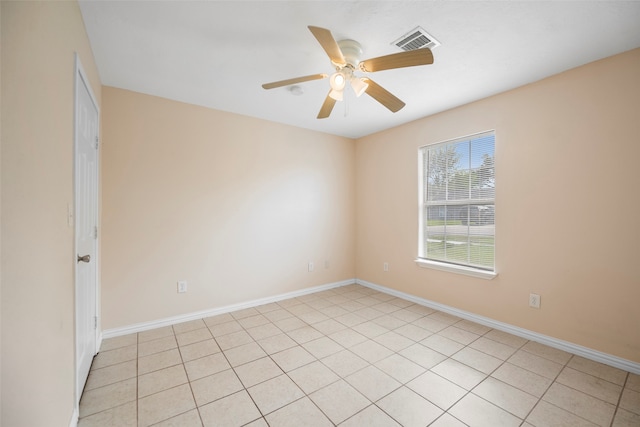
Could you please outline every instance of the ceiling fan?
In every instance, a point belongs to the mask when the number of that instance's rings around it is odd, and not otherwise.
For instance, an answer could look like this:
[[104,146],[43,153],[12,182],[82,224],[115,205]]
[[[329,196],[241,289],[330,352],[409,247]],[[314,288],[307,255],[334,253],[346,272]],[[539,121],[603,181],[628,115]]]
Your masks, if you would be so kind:
[[361,45],[356,40],[343,40],[336,42],[330,31],[321,27],[307,26],[327,54],[336,70],[331,76],[322,73],[263,84],[263,89],[271,89],[329,77],[330,85],[330,90],[318,114],[317,119],[328,118],[336,102],[343,100],[343,92],[348,84],[352,87],[357,96],[366,93],[394,113],[403,108],[405,103],[369,78],[356,76],[356,72],[368,73],[384,70],[431,64],[434,62],[433,55],[430,49],[425,48],[397,53],[365,60],[360,60],[362,53]]

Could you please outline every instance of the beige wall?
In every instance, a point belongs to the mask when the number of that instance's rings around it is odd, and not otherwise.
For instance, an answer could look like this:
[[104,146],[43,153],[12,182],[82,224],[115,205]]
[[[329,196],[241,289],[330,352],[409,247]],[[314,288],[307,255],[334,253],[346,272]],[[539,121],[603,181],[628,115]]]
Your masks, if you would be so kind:
[[74,229],[67,225],[67,204],[73,202],[74,53],[78,52],[95,94],[99,100],[101,86],[78,5],[74,2],[1,2],[2,76],[1,180],[2,256],[1,264],[2,302],[2,426],[69,426],[74,406]]
[[[108,87],[103,87],[103,116],[102,298],[103,328],[110,329],[229,305],[354,278],[355,190],[355,143],[351,140]],[[188,280],[188,293],[178,294],[175,287],[178,280]],[[307,261],[315,262],[315,272],[308,272]]]
[[[521,88],[358,140],[356,156],[357,186],[357,277],[384,286],[634,361],[640,363],[640,278],[638,242],[640,238],[638,175],[640,112],[640,48],[632,51],[569,71]],[[499,276],[491,281],[418,267],[414,262],[417,255],[418,227],[417,150],[419,146],[491,129],[496,130],[496,265]],[[530,291],[542,295],[542,307],[538,310],[527,307]],[[390,262],[390,272],[383,272],[383,262]]]

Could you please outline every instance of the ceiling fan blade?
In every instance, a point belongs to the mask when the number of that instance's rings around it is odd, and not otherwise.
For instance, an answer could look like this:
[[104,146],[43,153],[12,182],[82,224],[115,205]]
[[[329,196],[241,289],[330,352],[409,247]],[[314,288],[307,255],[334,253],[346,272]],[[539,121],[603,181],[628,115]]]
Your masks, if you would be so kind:
[[422,65],[428,65],[434,62],[433,54],[429,48],[422,48],[412,51],[402,52],[361,61],[359,66],[362,71],[367,72],[373,72],[391,69],[401,68]]
[[309,29],[318,41],[329,57],[334,64],[338,65],[342,65],[346,64],[343,54],[334,38],[329,30],[323,28],[312,26],[308,26]]
[[262,87],[265,89],[271,89],[284,86],[315,80],[327,78],[329,76],[326,74],[316,74],[312,75],[294,78],[275,82],[263,84]]
[[336,100],[335,100],[328,95],[327,96],[318,114],[317,118],[320,119],[329,117],[336,102]]
[[368,84],[368,86],[365,92],[391,111],[395,113],[396,112],[403,108],[406,104],[398,98],[376,83],[371,80],[367,78],[362,78],[363,81]]

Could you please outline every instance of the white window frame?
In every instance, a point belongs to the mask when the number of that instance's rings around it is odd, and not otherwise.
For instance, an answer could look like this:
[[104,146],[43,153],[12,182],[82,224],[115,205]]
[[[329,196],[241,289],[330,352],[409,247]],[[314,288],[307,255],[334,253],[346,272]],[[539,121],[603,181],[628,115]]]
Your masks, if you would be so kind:
[[[453,144],[465,140],[477,138],[487,134],[493,134],[495,142],[496,136],[495,129],[474,134],[420,146],[418,149],[418,171],[419,180],[418,187],[418,211],[419,223],[418,246],[418,255],[415,260],[416,264],[421,267],[462,274],[479,278],[490,280],[497,276],[495,257],[496,239],[494,234],[494,266],[493,270],[484,269],[458,264],[425,258],[424,237],[424,209],[426,204],[425,197],[424,159],[423,152],[424,149],[437,145]],[[496,198],[495,194],[492,200],[495,208]],[[495,209],[494,210],[494,225],[495,223]],[[494,159],[495,157],[495,145],[494,147]]]

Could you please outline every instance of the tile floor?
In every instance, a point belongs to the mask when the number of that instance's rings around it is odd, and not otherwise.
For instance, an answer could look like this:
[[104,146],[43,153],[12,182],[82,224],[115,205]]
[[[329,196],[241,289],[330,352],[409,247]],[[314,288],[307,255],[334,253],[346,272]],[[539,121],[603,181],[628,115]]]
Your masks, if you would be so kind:
[[273,426],[341,426],[345,427],[406,426],[640,426],[640,376],[576,356],[358,285],[352,285],[204,319],[105,340],[93,364],[80,405],[80,426]]

